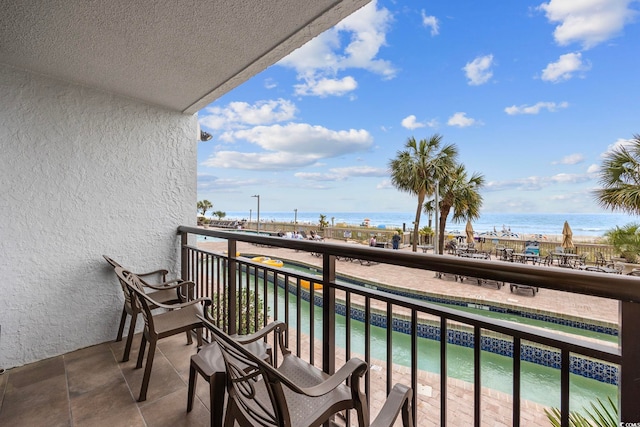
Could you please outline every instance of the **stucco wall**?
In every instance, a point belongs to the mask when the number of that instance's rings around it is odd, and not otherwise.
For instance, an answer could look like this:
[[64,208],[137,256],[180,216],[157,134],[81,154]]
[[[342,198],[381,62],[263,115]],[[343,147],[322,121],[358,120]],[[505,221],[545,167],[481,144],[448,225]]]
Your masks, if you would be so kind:
[[196,117],[158,109],[123,98],[60,82],[0,65],[0,368],[10,368],[115,338],[122,305],[122,293],[113,273],[100,255],[107,254],[134,270],[141,271],[164,267],[175,272],[179,266],[177,225],[195,224],[197,127]]

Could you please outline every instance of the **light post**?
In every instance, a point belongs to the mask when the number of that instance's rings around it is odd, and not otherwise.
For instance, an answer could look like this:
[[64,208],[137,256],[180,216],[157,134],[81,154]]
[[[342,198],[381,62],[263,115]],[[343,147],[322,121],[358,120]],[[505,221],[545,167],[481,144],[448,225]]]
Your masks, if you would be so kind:
[[252,217],[252,209],[250,209],[250,213],[249,224],[251,223]]
[[294,209],[294,231],[297,232],[297,209],[298,208]]
[[254,195],[250,197],[254,197],[257,198],[257,231],[259,234],[260,224],[260,195]]

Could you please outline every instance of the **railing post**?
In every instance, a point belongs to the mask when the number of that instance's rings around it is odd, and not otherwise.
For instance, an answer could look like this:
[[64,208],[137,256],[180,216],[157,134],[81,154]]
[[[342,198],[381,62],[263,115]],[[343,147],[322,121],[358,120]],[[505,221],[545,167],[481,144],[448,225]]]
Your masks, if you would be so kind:
[[[228,264],[227,273],[228,299],[227,303],[228,315],[228,333],[231,335],[237,333],[237,289],[238,265],[236,261],[237,241],[229,238],[228,243]],[[246,274],[249,274],[248,270]]]
[[640,390],[640,302],[620,302],[620,331],[619,340],[622,351],[622,361],[620,369],[620,382],[619,393],[620,417],[621,425],[640,423]]
[[322,309],[323,315],[323,354],[322,356],[324,372],[331,374],[335,373],[335,351],[336,347],[335,340],[335,289],[329,286],[329,282],[334,282],[336,278],[335,263],[335,256],[326,254],[323,255],[323,287],[322,291],[323,297],[323,305]]
[[187,248],[188,240],[188,233],[183,232],[181,235],[181,252],[180,250],[181,257],[180,261],[181,269],[179,276],[181,278],[184,280],[192,280],[192,278],[188,277],[188,252]]

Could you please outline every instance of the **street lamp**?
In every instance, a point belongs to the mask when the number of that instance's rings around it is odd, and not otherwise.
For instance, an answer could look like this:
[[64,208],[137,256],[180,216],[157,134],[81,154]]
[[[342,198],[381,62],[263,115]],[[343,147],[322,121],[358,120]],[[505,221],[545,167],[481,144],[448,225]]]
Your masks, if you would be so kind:
[[251,223],[252,217],[252,209],[250,209],[250,213],[249,224]]
[[294,231],[298,232],[297,231],[297,210],[298,212],[297,208],[295,209],[294,210]]
[[254,197],[257,198],[257,231],[259,234],[260,224],[260,195],[254,195],[250,197]]

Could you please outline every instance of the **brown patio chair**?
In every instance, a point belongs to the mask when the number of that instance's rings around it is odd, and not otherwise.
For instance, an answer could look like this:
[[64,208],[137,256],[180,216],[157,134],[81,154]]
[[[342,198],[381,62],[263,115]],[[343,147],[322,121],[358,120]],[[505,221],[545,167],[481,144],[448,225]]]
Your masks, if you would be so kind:
[[[166,277],[169,271],[162,269],[146,273],[136,274],[145,289],[153,300],[163,304],[172,304],[184,302],[188,299],[188,295],[193,292],[195,285],[193,282],[188,282],[177,279],[167,281]],[[124,301],[116,342],[121,342],[127,315],[131,316],[127,340],[123,354],[122,362],[128,361],[138,315],[139,313],[138,306],[131,303],[131,295],[127,288],[126,283],[119,280],[124,296]],[[108,256],[103,255],[106,261],[114,268],[124,268],[117,262]],[[143,278],[153,277],[160,280],[155,284],[151,284]],[[187,340],[188,344],[192,343],[191,333],[187,333]],[[151,305],[152,310],[158,306]]]
[[410,408],[412,390],[402,385],[397,384],[373,424],[369,424],[369,410],[366,398],[360,390],[360,380],[368,368],[366,363],[357,358],[352,358],[333,375],[329,375],[291,353],[283,344],[284,324],[279,324],[276,333],[277,342],[283,359],[279,367],[273,367],[252,353],[210,322],[203,318],[204,325],[211,331],[222,352],[228,374],[227,385],[229,396],[224,426],[229,427],[237,424],[244,427],[255,426],[267,426],[314,427],[330,421],[336,413],[352,409],[356,410],[359,427],[374,427],[392,426],[401,411],[404,426],[413,426]]
[[571,261],[572,267],[575,269],[577,269],[581,267],[586,265],[586,259],[587,255],[585,254],[583,254]]
[[[210,399],[210,426],[215,427],[221,427],[223,422],[223,416],[226,393],[225,389],[227,376],[225,364],[218,344],[215,341],[200,348],[197,354],[191,356],[188,389],[187,412],[192,411],[196,388],[198,373],[209,383]],[[270,333],[274,332],[280,321],[274,321],[255,333],[241,336],[233,335],[235,340],[261,359],[272,363],[272,347],[264,340]],[[205,310],[205,318],[210,319],[209,312]]]
[[[210,298],[200,298],[178,304],[167,305],[155,301],[145,293],[143,284],[138,276],[119,267],[115,267],[115,271],[120,280],[126,284],[131,296],[132,303],[138,305],[145,322],[142,338],[137,360],[136,369],[141,368],[144,357],[147,342],[149,342],[149,348],[140,392],[138,401],[145,401],[147,393],[155,352],[158,340],[184,332],[188,333],[196,328],[198,346],[202,346],[202,329],[203,325],[200,317],[211,303]],[[171,310],[154,315],[151,311],[151,307],[162,308]]]

